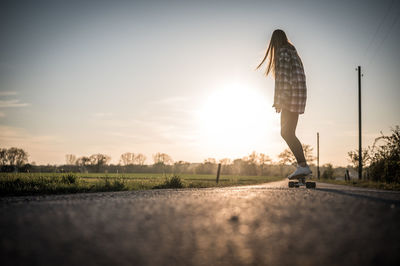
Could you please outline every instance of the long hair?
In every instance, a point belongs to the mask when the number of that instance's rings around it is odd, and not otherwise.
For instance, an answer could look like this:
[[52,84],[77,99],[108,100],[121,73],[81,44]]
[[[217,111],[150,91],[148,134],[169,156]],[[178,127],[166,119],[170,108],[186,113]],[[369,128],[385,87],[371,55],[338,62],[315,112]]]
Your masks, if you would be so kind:
[[280,48],[286,45],[291,45],[284,31],[279,29],[276,29],[273,33],[270,40],[267,50],[263,59],[256,69],[260,68],[266,60],[268,58],[267,68],[266,69],[265,74],[267,77],[270,72],[271,72],[274,78],[275,76],[275,65],[276,53],[279,49]]

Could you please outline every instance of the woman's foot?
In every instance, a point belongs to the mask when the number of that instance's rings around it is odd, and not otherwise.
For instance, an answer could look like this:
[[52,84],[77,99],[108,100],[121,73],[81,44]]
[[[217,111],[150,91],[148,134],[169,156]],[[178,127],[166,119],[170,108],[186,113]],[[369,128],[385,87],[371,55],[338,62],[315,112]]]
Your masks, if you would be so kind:
[[300,176],[306,176],[312,174],[312,172],[308,165],[304,166],[301,166],[299,165],[296,170],[292,174],[288,176],[288,179],[295,179]]

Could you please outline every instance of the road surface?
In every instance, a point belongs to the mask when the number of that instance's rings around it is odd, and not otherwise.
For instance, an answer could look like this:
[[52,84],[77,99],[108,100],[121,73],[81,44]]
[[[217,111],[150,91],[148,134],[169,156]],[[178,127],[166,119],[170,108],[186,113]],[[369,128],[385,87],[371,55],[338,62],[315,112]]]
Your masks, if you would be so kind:
[[1,265],[200,265],[400,265],[400,193],[318,183],[315,190],[300,188],[287,188],[287,180],[261,185],[223,188],[139,191],[28,197],[0,198]]

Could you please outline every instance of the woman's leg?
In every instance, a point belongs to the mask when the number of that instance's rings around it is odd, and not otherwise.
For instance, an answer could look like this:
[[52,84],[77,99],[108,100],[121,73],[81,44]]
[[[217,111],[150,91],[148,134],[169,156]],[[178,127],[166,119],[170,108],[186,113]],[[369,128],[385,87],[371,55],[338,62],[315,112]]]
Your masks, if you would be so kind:
[[288,145],[290,149],[293,153],[297,161],[298,165],[303,166],[307,166],[302,146],[295,134],[295,131],[297,126],[298,118],[299,114],[297,113],[290,112],[286,110],[283,109],[281,115],[281,135]]

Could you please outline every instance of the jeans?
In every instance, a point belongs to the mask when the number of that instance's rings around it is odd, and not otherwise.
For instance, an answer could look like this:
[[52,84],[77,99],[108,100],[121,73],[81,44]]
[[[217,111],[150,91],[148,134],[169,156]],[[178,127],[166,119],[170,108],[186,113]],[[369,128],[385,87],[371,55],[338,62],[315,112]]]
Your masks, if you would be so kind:
[[288,111],[284,109],[283,109],[281,113],[281,135],[288,145],[290,149],[294,155],[296,159],[298,164],[305,163],[307,163],[306,162],[302,146],[295,134],[295,132],[297,125],[299,114]]

